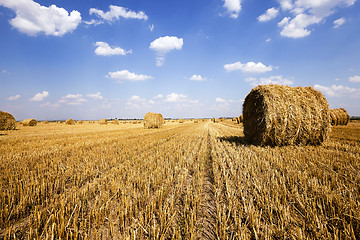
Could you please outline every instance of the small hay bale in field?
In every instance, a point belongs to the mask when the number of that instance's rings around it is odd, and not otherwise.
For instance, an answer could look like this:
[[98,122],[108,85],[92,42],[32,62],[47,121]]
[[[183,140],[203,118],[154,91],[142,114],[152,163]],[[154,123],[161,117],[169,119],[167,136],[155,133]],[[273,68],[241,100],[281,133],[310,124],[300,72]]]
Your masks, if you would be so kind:
[[37,125],[37,121],[34,119],[26,119],[22,121],[23,126],[36,126]]
[[232,118],[232,121],[235,122],[237,121],[237,118]]
[[213,118],[212,121],[215,123],[219,123],[221,120],[217,118]]
[[99,124],[104,125],[108,124],[108,123],[107,119],[100,119],[99,122]]
[[179,123],[184,123],[186,121],[183,119],[179,119]]
[[339,108],[335,109],[331,109],[330,112],[331,121],[331,125],[335,126],[338,125],[347,125],[350,120],[350,117],[346,110],[343,108]]
[[143,119],[144,124],[144,128],[148,128],[146,129],[153,128],[160,128],[164,123],[164,119],[162,115],[158,113],[156,113],[148,112],[144,117],[144,121]]
[[83,122],[84,121],[81,120],[77,121],[77,124],[83,124]]
[[119,122],[116,118],[112,123],[116,125],[119,125]]
[[200,121],[198,119],[194,119],[194,123],[198,123]]
[[67,119],[65,122],[65,124],[70,125],[74,125],[75,123],[76,122],[72,119]]
[[257,145],[269,145],[273,146],[292,145],[319,145],[328,138],[331,128],[328,102],[322,93],[310,87],[292,87],[277,85],[259,85],[251,90],[251,91],[246,97],[243,105],[244,129],[245,138],[250,143]]
[[243,122],[243,115],[240,115],[240,116],[236,118],[237,124],[239,124]]
[[50,122],[46,121],[42,121],[43,124],[48,124]]
[[16,121],[14,117],[10,113],[6,112],[0,111],[0,130],[15,130],[16,128]]

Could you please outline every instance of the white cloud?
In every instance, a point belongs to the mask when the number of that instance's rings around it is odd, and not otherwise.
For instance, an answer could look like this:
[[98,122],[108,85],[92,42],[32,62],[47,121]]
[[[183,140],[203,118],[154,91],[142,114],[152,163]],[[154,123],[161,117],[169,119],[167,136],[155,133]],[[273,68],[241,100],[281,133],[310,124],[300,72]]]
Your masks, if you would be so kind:
[[103,98],[103,97],[100,92],[97,92],[93,94],[87,94],[87,96],[96,100],[102,100]]
[[164,102],[177,103],[198,103],[198,100],[193,100],[189,99],[187,95],[180,94],[176,93],[172,93],[168,95],[167,95],[165,100],[164,101]]
[[60,8],[55,5],[51,5],[50,7],[41,6],[41,5],[31,0],[0,0],[0,5],[12,9],[16,13],[16,17],[10,20],[10,24],[15,28],[21,32],[31,36],[35,36],[43,31],[46,35],[61,36],[76,29],[81,22],[81,15],[78,11],[74,10],[69,14],[64,8]]
[[227,101],[226,100],[219,97],[218,97],[214,100],[218,103],[226,103]]
[[267,38],[266,41],[266,42],[270,42],[272,39],[271,38]]
[[294,1],[290,0],[279,0],[280,5],[282,10],[284,11],[293,9],[293,4],[292,2]]
[[241,0],[223,0],[224,2],[224,3],[223,7],[226,8],[227,11],[231,18],[238,18],[239,13],[241,10]]
[[151,100],[152,99],[148,100],[146,99],[136,95],[134,95],[128,99],[126,103],[130,108],[135,109],[142,109],[147,108],[145,109],[151,108],[151,105],[155,104],[155,101]]
[[322,92],[326,95],[330,97],[351,96],[349,97],[360,98],[360,89],[352,88],[340,85],[333,85],[329,87],[318,85],[314,85],[313,87],[318,90]]
[[302,38],[307,36],[310,35],[311,31],[306,29],[308,26],[317,23],[319,23],[322,19],[318,17],[310,15],[304,14],[299,14],[295,17],[291,21],[290,18],[285,17],[281,22],[279,22],[278,26],[283,27],[282,31],[280,33],[281,36],[283,36],[291,38]]
[[192,75],[194,76],[190,77],[190,80],[195,81],[206,81],[206,78],[204,78],[200,75]]
[[240,70],[245,73],[251,73],[256,74],[272,71],[272,66],[266,66],[261,62],[256,63],[254,62],[249,62],[245,64],[243,64],[240,62],[234,62],[236,63],[228,64],[224,65],[225,70],[229,72],[232,71]]
[[[324,21],[327,17],[331,15],[335,12],[336,8],[343,7],[347,7],[353,5],[357,0],[297,0],[294,2],[290,0],[279,0],[280,5],[283,11],[288,11],[296,17],[286,17],[280,22],[279,22],[278,26],[283,28],[281,32],[281,36],[292,38],[302,38],[310,35],[311,31],[307,28],[314,24],[318,24]],[[342,20],[339,19],[334,22],[334,29],[344,23],[344,19]]]
[[80,105],[87,101],[83,96],[82,94],[67,94],[67,95],[62,97],[58,102],[60,103],[64,103],[70,105]]
[[279,13],[278,9],[277,9],[273,7],[274,8],[269,8],[266,12],[258,17],[258,21],[261,22],[265,22],[275,18],[278,14]]
[[152,25],[149,25],[149,29],[152,33],[154,29],[154,24],[150,24]]
[[286,85],[292,85],[293,83],[294,82],[290,80],[282,77],[281,75],[276,75],[278,76],[272,76],[264,78],[259,78],[252,77],[246,78],[245,81],[250,83],[252,86],[263,85],[273,84]]
[[129,10],[126,8],[118,6],[110,5],[109,8],[110,9],[108,12],[104,12],[101,10],[94,8],[90,8],[89,13],[90,15],[94,14],[103,19],[103,20],[110,21],[119,20],[121,16],[122,17],[128,19],[133,19],[146,20],[149,18],[148,17],[143,11],[137,12]]
[[151,42],[149,48],[155,51],[157,55],[157,61],[156,65],[158,66],[162,66],[165,60],[165,55],[170,51],[175,49],[176,50],[181,50],[183,45],[183,40],[182,38],[178,38],[174,36],[164,36],[166,37],[161,37]]
[[352,76],[354,77],[350,77],[349,80],[351,82],[353,82],[360,83],[360,76]]
[[119,55],[125,55],[133,52],[131,51],[133,50],[129,50],[127,51],[119,47],[110,47],[108,43],[104,42],[97,42],[96,41],[95,46],[97,46],[96,50],[95,48],[95,54],[104,56]]
[[155,99],[159,99],[163,98],[163,95],[162,94],[158,94],[158,95],[153,98]]
[[343,18],[341,18],[336,20],[332,23],[334,24],[333,28],[337,28],[344,24],[346,20]]
[[145,80],[152,79],[152,77],[147,75],[137,74],[130,72],[127,70],[120,70],[122,71],[113,72],[109,72],[107,76],[106,74],[106,77],[111,78],[118,81],[118,82],[129,81],[141,81]]
[[43,93],[39,93],[35,94],[35,96],[29,100],[32,101],[42,101],[50,94],[46,91],[41,92]]
[[40,107],[46,107],[53,108],[57,108],[61,105],[59,103],[55,103],[47,102],[42,104],[41,103]]
[[18,99],[22,96],[18,94],[18,95],[8,97],[7,100],[12,101],[18,100]]

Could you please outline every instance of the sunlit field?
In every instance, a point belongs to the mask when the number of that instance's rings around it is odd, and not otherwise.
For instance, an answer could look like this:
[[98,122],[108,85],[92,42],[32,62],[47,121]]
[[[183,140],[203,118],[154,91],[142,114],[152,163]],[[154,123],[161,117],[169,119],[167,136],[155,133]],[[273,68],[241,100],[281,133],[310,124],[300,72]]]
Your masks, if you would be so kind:
[[214,123],[209,120],[201,121],[167,122],[160,129],[144,129],[142,122],[100,125],[86,121],[82,124],[68,125],[61,123],[41,123],[31,128],[18,124],[15,131],[0,131],[0,239],[325,239],[360,239],[360,122],[353,121],[346,126],[332,127],[330,139],[318,147],[310,146],[259,147],[245,143],[242,125],[230,120]]

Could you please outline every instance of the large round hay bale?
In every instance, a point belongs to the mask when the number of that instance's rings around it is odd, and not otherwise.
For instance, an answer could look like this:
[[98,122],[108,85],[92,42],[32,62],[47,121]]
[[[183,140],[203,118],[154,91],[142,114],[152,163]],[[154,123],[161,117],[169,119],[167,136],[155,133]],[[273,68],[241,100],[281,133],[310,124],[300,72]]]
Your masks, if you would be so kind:
[[118,119],[115,119],[112,123],[116,125],[119,125],[119,123]]
[[0,111],[0,130],[15,130],[16,126],[16,121],[14,117],[10,113],[6,112]]
[[67,119],[65,122],[65,124],[72,125],[76,124],[74,123],[76,122],[72,119]]
[[160,128],[164,123],[164,119],[162,115],[158,113],[156,113],[148,112],[144,117],[144,128]]
[[331,121],[331,125],[335,126],[338,125],[347,125],[350,120],[350,117],[346,110],[343,108],[339,108],[335,109],[331,109],[330,112]]
[[243,122],[243,115],[240,115],[240,116],[236,118],[237,124],[239,124]]
[[99,124],[104,125],[108,124],[108,123],[107,119],[100,119],[99,122]]
[[273,146],[292,145],[318,145],[328,138],[331,128],[328,102],[322,93],[310,87],[292,87],[277,85],[259,85],[251,90],[251,91],[246,97],[243,105],[244,131],[245,137],[248,142],[257,145],[269,145]]
[[25,126],[36,126],[37,125],[37,121],[34,119],[26,119],[22,121],[22,125]]

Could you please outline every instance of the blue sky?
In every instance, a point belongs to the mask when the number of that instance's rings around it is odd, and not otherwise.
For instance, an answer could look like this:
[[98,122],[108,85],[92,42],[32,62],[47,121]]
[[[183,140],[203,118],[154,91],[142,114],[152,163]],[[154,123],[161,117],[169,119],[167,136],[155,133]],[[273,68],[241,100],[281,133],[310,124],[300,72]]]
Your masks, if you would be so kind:
[[95,0],[0,0],[0,110],[12,113],[16,119],[35,118],[39,120],[68,119],[142,118],[146,112],[153,111],[172,118],[237,116],[241,114],[243,100],[249,91],[258,84],[282,84],[292,86],[312,86],[322,92],[327,98],[331,108],[345,107],[351,116],[360,116],[360,3],[355,0],[275,0],[271,1],[249,0],[112,0],[107,1]]

